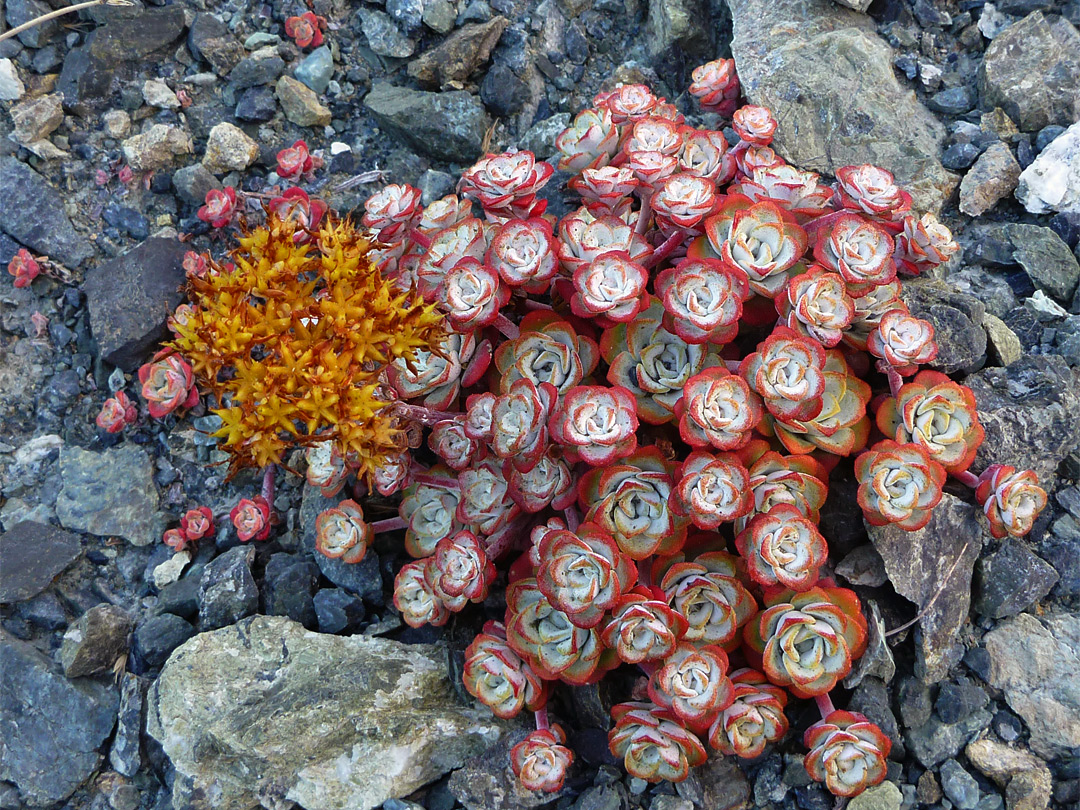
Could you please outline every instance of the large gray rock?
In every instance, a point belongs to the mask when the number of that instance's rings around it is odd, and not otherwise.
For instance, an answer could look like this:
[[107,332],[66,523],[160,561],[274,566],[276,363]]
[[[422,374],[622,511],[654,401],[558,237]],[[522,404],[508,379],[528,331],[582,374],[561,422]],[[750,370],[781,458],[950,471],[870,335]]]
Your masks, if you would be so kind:
[[200,634],[179,648],[168,661],[149,696],[148,732],[159,741],[175,767],[174,805],[195,809],[246,810],[256,805],[281,806],[294,801],[308,810],[369,810],[391,797],[402,797],[466,761],[496,741],[506,727],[485,709],[460,705],[448,680],[445,650],[432,645],[410,645],[364,636],[341,637],[316,634],[285,618],[257,616],[214,632]]
[[223,76],[230,72],[245,55],[244,49],[225,23],[211,13],[199,13],[195,15],[188,33],[187,41],[189,48],[195,56],[209,62],[216,73]]
[[914,279],[903,283],[902,295],[912,314],[928,321],[934,326],[939,353],[929,367],[947,373],[963,372],[969,373],[980,369],[986,361],[987,335],[983,325],[986,307],[978,297],[958,291],[950,283],[927,279]]
[[62,676],[42,654],[29,644],[15,640],[0,630],[0,744],[0,779],[14,783],[27,806],[44,807],[65,800],[96,769],[102,758],[99,748],[111,732],[116,719],[117,699],[115,692],[98,682],[72,683]]
[[482,143],[490,122],[479,99],[465,91],[438,93],[422,92],[377,82],[365,98],[364,103],[387,133],[404,141],[417,151],[439,160],[470,163],[482,157]]
[[942,167],[939,158],[944,131],[942,123],[918,102],[913,92],[902,87],[893,72],[893,51],[875,32],[873,19],[825,0],[728,0],[734,27],[732,50],[745,95],[751,103],[770,107],[779,122],[773,147],[786,159],[802,168],[830,174],[844,165],[873,163],[892,171],[901,184],[912,191],[917,208],[937,211],[955,187],[957,178]]
[[654,65],[666,74],[669,67],[696,65],[706,62],[715,57],[713,32],[716,27],[710,18],[708,0],[649,0],[646,23],[645,40]]
[[104,537],[119,536],[136,545],[144,546],[161,541],[165,523],[164,515],[159,511],[159,498],[153,479],[153,464],[144,450],[133,445],[124,444],[99,452],[87,451],[72,445],[64,445],[60,455],[60,469],[63,486],[56,500],[56,515],[64,527]]
[[889,578],[897,592],[917,605],[924,614],[918,624],[916,656],[916,675],[924,681],[935,682],[946,676],[952,666],[958,663],[964,651],[959,639],[960,631],[968,619],[973,565],[982,547],[983,530],[979,520],[977,508],[946,493],[933,511],[930,522],[921,530],[909,532],[894,526],[867,527],[871,540],[883,559]]
[[58,528],[25,519],[0,536],[0,602],[9,603],[23,601],[34,597],[50,585],[53,580],[81,555],[81,543],[76,535]]
[[979,560],[975,570],[974,607],[980,614],[994,618],[1003,618],[1016,615],[1045,597],[1059,580],[1059,576],[1052,566],[1031,551],[1022,540],[1008,536],[997,550]]
[[452,82],[463,83],[483,64],[489,59],[492,52],[509,23],[506,17],[497,16],[487,22],[465,25],[436,47],[425,52],[410,62],[407,68],[408,75],[425,87],[436,88],[446,86]]
[[0,229],[35,252],[46,255],[71,268],[77,267],[94,254],[93,246],[75,231],[65,212],[62,196],[48,181],[27,165],[10,156],[0,158],[0,198],[3,202],[3,214],[0,218]]
[[1080,213],[1080,122],[1076,122],[1051,142],[1021,174],[1015,195],[1029,212],[1039,214],[1054,211]]
[[1072,125],[1080,116],[1080,34],[1067,20],[1058,17],[1051,24],[1040,11],[1034,11],[1022,20],[1013,24],[995,38],[986,51],[979,74],[979,84],[983,109],[1002,108],[1023,131],[1034,132],[1050,124]]
[[960,185],[960,211],[968,216],[977,217],[992,209],[998,202],[1011,194],[1016,187],[1021,172],[1021,168],[1008,145],[1000,141],[991,145],[978,159],[964,177]]
[[102,357],[110,363],[130,372],[144,362],[155,345],[168,337],[167,318],[185,298],[181,288],[186,278],[182,263],[187,248],[179,240],[154,237],[89,271],[83,286],[90,315],[90,325]]
[[984,637],[983,643],[990,656],[989,683],[1003,692],[1010,707],[1023,718],[1031,733],[1029,745],[1034,752],[1046,758],[1062,757],[1080,745],[1080,680],[1076,675],[1080,668],[1080,614],[1065,613],[1043,617],[1042,621],[1029,614],[1022,614],[1005,622]]
[[1062,357],[1056,355],[1036,356],[1027,355],[1006,368],[988,368],[969,376],[964,382],[975,394],[980,422],[987,432],[971,470],[977,474],[994,462],[1035,470],[1045,489],[1054,480],[1060,462],[1080,446],[1080,371],[1070,368]]
[[1034,285],[1065,306],[1069,306],[1080,282],[1080,264],[1067,245],[1056,232],[1049,228],[1027,224],[1013,224],[1005,226],[1005,233],[1014,247],[1013,259],[1022,266]]

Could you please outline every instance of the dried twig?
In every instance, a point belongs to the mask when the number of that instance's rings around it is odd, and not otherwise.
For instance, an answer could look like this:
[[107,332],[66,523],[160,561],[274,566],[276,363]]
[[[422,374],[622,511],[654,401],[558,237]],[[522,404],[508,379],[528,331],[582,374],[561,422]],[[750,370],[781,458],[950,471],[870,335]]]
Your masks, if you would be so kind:
[[69,13],[101,5],[112,6],[134,6],[133,0],[88,0],[88,1],[71,6],[55,10],[30,20],[7,31],[0,35],[0,41],[6,40],[45,22]]

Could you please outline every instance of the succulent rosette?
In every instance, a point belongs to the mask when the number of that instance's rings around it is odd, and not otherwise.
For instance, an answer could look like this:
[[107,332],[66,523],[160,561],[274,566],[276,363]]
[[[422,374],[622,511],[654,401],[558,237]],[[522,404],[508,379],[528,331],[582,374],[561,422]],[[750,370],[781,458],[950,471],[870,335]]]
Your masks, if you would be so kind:
[[683,545],[689,520],[674,513],[671,508],[674,486],[671,466],[655,447],[640,448],[617,464],[593,469],[583,474],[579,486],[579,501],[588,510],[586,520],[594,522],[613,535],[621,550],[634,560],[641,560],[655,553],[672,553]]
[[611,711],[616,726],[609,732],[609,747],[616,757],[622,758],[627,772],[635,777],[654,783],[664,780],[681,781],[687,778],[690,769],[706,762],[707,754],[699,739],[680,724],[673,712],[656,707],[649,703],[623,703],[613,707]]
[[501,622],[488,621],[484,626],[483,631],[475,637],[466,650],[463,671],[463,681],[466,689],[471,695],[490,708],[497,717],[508,719],[517,716],[524,708],[534,712],[546,703],[547,691],[543,682],[526,662],[521,659],[508,645],[504,626]]
[[387,455],[373,470],[370,483],[379,494],[388,497],[401,491],[405,486],[412,462],[411,455],[405,450]]
[[425,479],[434,483],[419,483],[410,485],[405,491],[399,509],[399,516],[407,521],[405,540],[406,551],[415,558],[423,558],[432,555],[439,541],[461,529],[462,525],[456,518],[457,510],[461,495],[456,479],[446,468],[436,466],[425,472]]
[[669,605],[687,620],[688,628],[683,641],[694,644],[733,646],[737,645],[739,631],[757,612],[757,602],[736,576],[737,568],[734,558],[725,552],[709,552],[700,555],[690,562],[675,559],[663,574],[660,585],[667,597]]
[[486,598],[496,573],[494,564],[489,558],[478,537],[468,530],[462,530],[439,541],[431,558],[433,562],[425,568],[425,575],[435,595],[453,612],[460,611],[468,601],[479,602]]
[[348,475],[345,461],[333,441],[322,441],[310,445],[305,452],[307,466],[305,477],[308,484],[319,489],[323,497],[330,498],[336,495],[343,488]]
[[495,270],[470,257],[462,260],[447,271],[436,293],[436,297],[445,312],[452,327],[459,332],[465,332],[492,324],[510,298],[510,288],[502,283],[499,275]]
[[744,195],[755,202],[770,200],[797,217],[801,223],[831,212],[832,189],[819,185],[820,176],[813,172],[804,171],[786,164],[781,165],[754,167],[751,176],[731,188],[732,192]]
[[230,513],[230,519],[237,531],[237,535],[241,542],[247,542],[251,540],[265,540],[269,535],[271,527],[270,517],[271,513],[271,506],[261,494],[252,499],[242,498]]
[[778,311],[789,328],[816,340],[826,347],[833,347],[838,344],[855,316],[856,309],[854,300],[848,295],[845,283],[840,275],[829,271],[818,265],[812,265],[806,272],[791,278],[786,287],[786,294],[778,296],[775,300]]
[[134,423],[137,419],[137,410],[135,405],[124,391],[118,391],[111,397],[105,400],[100,411],[95,420],[95,424],[100,428],[110,434],[118,433],[126,426]]
[[906,305],[900,297],[899,290],[899,282],[894,282],[878,286],[866,293],[853,299],[855,313],[850,325],[843,335],[843,343],[861,351],[866,351],[869,337],[877,328],[883,316],[893,310],[907,311]]
[[438,290],[447,272],[464,259],[469,258],[481,261],[487,251],[486,232],[483,221],[470,216],[430,235],[430,244],[425,250],[416,268],[416,276],[420,291],[428,301],[434,300]]
[[683,390],[683,396],[676,404],[675,413],[678,418],[680,437],[690,446],[697,449],[713,448],[723,451],[739,450],[750,441],[753,430],[761,420],[763,413],[760,400],[743,379],[721,366],[708,368],[688,379]]
[[185,551],[191,546],[190,542],[181,529],[172,528],[167,530],[163,533],[162,540],[163,544],[177,552]]
[[461,424],[465,435],[477,442],[491,442],[493,427],[493,411],[495,402],[497,398],[496,394],[489,392],[469,395],[466,401],[466,411],[465,420]]
[[[828,474],[822,465],[809,455],[784,456],[770,450],[761,455],[749,466],[750,486],[754,496],[754,513],[766,513],[778,504],[791,504],[812,521],[818,522],[820,510],[826,499]],[[741,532],[745,527],[745,522],[736,522],[736,531]]]
[[527,472],[520,471],[510,462],[504,463],[504,470],[509,486],[509,492],[515,503],[525,511],[531,513],[539,512],[550,506],[555,509],[563,509],[571,505],[576,499],[575,481],[567,462],[549,449]]
[[621,216],[630,202],[631,196],[640,184],[633,171],[626,167],[605,166],[601,168],[586,169],[568,182],[568,186],[578,193],[590,213],[597,217],[608,215]]
[[810,750],[804,759],[805,770],[816,782],[824,782],[828,790],[836,796],[851,797],[860,794],[867,788],[881,783],[886,778],[891,742],[881,729],[859,713],[835,710],[807,729],[804,735],[804,745]]
[[458,484],[462,497],[457,506],[456,518],[461,523],[473,527],[482,534],[491,535],[508,524],[521,511],[510,495],[508,483],[498,459],[488,457],[461,471],[458,475]]
[[637,572],[631,560],[619,548],[611,534],[596,524],[584,522],[574,531],[549,531],[542,538],[539,549],[540,566],[537,573],[537,582],[541,591],[550,603],[567,615],[571,622],[578,626],[592,628],[601,623],[607,610],[615,605],[622,593],[630,589]]
[[637,150],[628,155],[623,165],[632,171],[643,192],[654,191],[661,187],[665,180],[675,174],[679,170],[680,162],[676,155],[655,151]]
[[631,322],[617,325],[605,331],[601,343],[601,352],[609,365],[607,379],[614,386],[624,388],[634,396],[639,419],[650,424],[663,424],[674,420],[674,409],[687,381],[704,368],[720,362],[707,344],[691,344],[662,327],[665,311],[659,299],[653,297],[648,308],[636,316]]
[[979,422],[974,395],[970,389],[955,382],[940,372],[923,369],[908,383],[901,387],[897,398],[889,398],[880,405],[876,413],[877,425],[884,435],[901,444],[914,443],[924,447],[933,459],[942,464],[948,473],[956,474],[968,469],[986,433]]
[[191,366],[182,357],[174,353],[169,354],[159,353],[152,361],[140,367],[138,373],[142,396],[146,400],[150,414],[153,418],[160,419],[179,408],[191,408],[198,402],[199,396]]
[[231,222],[236,212],[237,200],[235,187],[227,186],[222,189],[211,189],[206,193],[204,205],[197,210],[197,217],[215,228],[223,228]]
[[663,184],[651,195],[650,206],[658,227],[665,233],[681,231],[689,235],[699,235],[703,230],[702,224],[705,217],[711,213],[718,200],[714,183],[707,179],[688,173],[677,173],[666,179]]
[[276,171],[279,177],[286,179],[298,178],[307,173],[312,172],[316,165],[322,165],[322,160],[318,160],[311,155],[305,141],[299,138],[293,145],[278,152],[276,157],[277,163]]
[[839,273],[848,285],[848,293],[854,297],[859,297],[877,286],[892,282],[896,275],[896,265],[893,257],[895,246],[893,238],[877,223],[854,214],[838,214],[827,219],[817,231],[813,252],[815,259],[829,270]]
[[884,169],[868,164],[840,167],[834,172],[837,180],[836,201],[840,208],[862,214],[881,221],[890,222],[901,219],[911,208],[912,199],[909,193],[900,189],[895,183],[893,174]]
[[928,321],[911,316],[906,310],[895,309],[888,312],[883,315],[875,331],[871,332],[867,340],[867,348],[871,354],[884,360],[898,373],[904,376],[916,374],[919,365],[932,361],[938,353],[933,324]]
[[716,457],[709,453],[698,450],[691,453],[683,463],[680,469],[678,484],[674,491],[674,506],[679,513],[688,517],[698,528],[714,530],[724,523],[733,521],[750,513],[753,507],[753,496],[749,486],[749,473],[734,456],[724,455]]
[[188,542],[196,542],[213,534],[215,527],[213,514],[209,507],[201,506],[187,511],[182,517],[180,523],[180,530]]
[[674,121],[656,116],[651,116],[636,121],[622,144],[622,152],[627,155],[637,152],[656,152],[669,156],[677,155],[682,145],[682,132],[679,125]]
[[603,629],[602,640],[605,646],[615,651],[621,661],[630,664],[663,660],[673,652],[689,626],[685,618],[670,607],[662,590],[654,587],[639,586],[623,594],[611,609],[611,618]]
[[767,587],[778,585],[796,592],[808,591],[818,580],[821,567],[828,557],[827,544],[814,522],[805,517],[796,507],[786,504],[777,504],[768,513],[755,515],[735,540],[739,553],[746,562],[749,576],[760,585]]
[[655,278],[655,290],[664,307],[663,327],[687,342],[694,344],[708,343],[723,345],[734,339],[737,334],[745,300],[749,297],[749,287],[746,275],[715,259],[683,259],[676,266],[663,271]]
[[722,133],[708,130],[684,130],[683,145],[678,157],[678,170],[682,172],[700,177],[719,185],[729,182],[736,173],[736,161],[728,150],[728,144]]
[[578,685],[588,683],[596,671],[603,649],[598,629],[576,626],[566,614],[551,604],[540,590],[535,579],[522,579],[514,582],[507,588],[507,641],[512,650],[528,662],[539,676],[546,680],[561,679],[568,683]]
[[593,466],[607,465],[633,453],[637,446],[638,419],[632,395],[624,389],[599,386],[576,386],[565,392],[551,416],[549,423],[550,436],[573,457]]
[[861,655],[866,645],[867,625],[856,595],[848,589],[815,587],[802,593],[787,591],[773,592],[766,601],[766,607],[744,630],[744,642],[750,650],[761,656],[764,672],[772,683],[787,688],[795,697],[806,698],[827,693],[850,671],[853,661]]
[[673,653],[664,660],[663,665],[653,671],[648,684],[648,694],[656,705],[673,711],[676,716],[691,729],[703,734],[720,711],[730,705],[734,696],[732,683],[727,676],[729,664],[726,652],[720,647],[708,645],[699,647],[688,644],[679,644]]
[[364,520],[363,510],[359,504],[352,500],[347,499],[342,501],[335,507],[323,511],[316,519],[316,534],[315,549],[326,557],[340,560],[345,563],[357,563],[361,561],[374,538],[374,531]]
[[559,270],[558,247],[551,225],[542,218],[509,220],[493,227],[490,234],[490,243],[484,261],[486,265],[494,269],[506,284],[513,288],[519,288],[530,294],[540,294],[546,292],[551,280]]
[[522,378],[512,384],[508,392],[499,396],[492,405],[492,424],[491,449],[500,458],[510,460],[514,467],[525,473],[537,464],[549,445],[547,424],[549,415],[558,397],[555,387],[549,383],[534,384],[531,380]]
[[960,247],[953,237],[948,227],[941,223],[933,213],[928,212],[918,218],[910,214],[904,217],[902,231],[896,236],[894,258],[900,271],[913,275],[917,275],[947,261],[959,251]]
[[549,311],[536,311],[525,316],[519,324],[520,333],[518,338],[502,342],[495,353],[495,364],[500,375],[499,392],[506,393],[517,379],[526,378],[535,384],[550,383],[562,395],[593,371],[599,358],[596,343],[585,336],[578,335],[570,324]]
[[725,117],[732,115],[736,108],[740,90],[740,85],[734,59],[718,59],[706,63],[695,68],[691,75],[692,82],[687,90],[696,97],[704,110],[716,113]]
[[303,189],[293,186],[267,203],[267,210],[271,211],[281,218],[291,220],[297,223],[299,229],[294,237],[296,242],[305,242],[311,237],[303,231],[316,228],[328,210],[327,204],[320,200],[311,198]]
[[826,361],[825,351],[817,341],[808,339],[785,327],[777,327],[758,347],[758,351],[747,356],[740,365],[739,373],[747,382],[752,390],[761,396],[768,411],[781,420],[806,420],[814,418],[822,409],[826,380],[824,372]]
[[617,124],[623,124],[636,121],[649,116],[661,102],[645,84],[623,84],[613,90],[599,95],[594,100],[594,106],[607,108],[611,112],[613,121]]
[[737,166],[737,176],[751,179],[758,170],[778,168],[785,165],[785,161],[769,146],[755,145],[742,142],[730,151]]
[[606,108],[582,110],[574,119],[568,128],[562,131],[557,137],[555,143],[556,149],[562,154],[557,168],[574,172],[580,172],[585,169],[606,166],[619,149],[619,129],[613,120],[611,112]]
[[787,695],[784,690],[769,683],[763,674],[753,669],[743,668],[731,673],[729,677],[732,684],[732,701],[720,714],[711,726],[708,739],[711,747],[723,754],[749,759],[756,758],[763,753],[767,744],[778,741],[787,733],[789,725],[783,710],[787,703]]
[[535,154],[527,151],[486,156],[463,173],[457,190],[462,196],[479,202],[487,216],[498,219],[512,218],[523,219],[541,215],[546,207],[546,201],[537,199],[537,193],[549,180],[554,170],[550,164],[535,159]]
[[323,42],[322,27],[326,24],[326,20],[309,11],[299,15],[288,17],[285,22],[285,34],[293,39],[298,48],[303,48],[310,46],[318,48]]
[[746,105],[735,111],[732,118],[732,125],[737,135],[744,141],[750,144],[761,146],[767,146],[772,142],[774,133],[777,127],[777,122],[768,108],[754,105]]
[[[389,380],[395,391],[404,399],[422,399],[423,406],[437,410],[444,410],[457,398],[461,385],[473,375],[477,365],[474,361],[474,355],[479,359],[478,344],[474,333],[453,333],[448,334],[441,347],[441,355],[421,348],[416,349],[411,363],[404,358],[395,359],[388,368]],[[483,369],[474,375],[479,377]]]
[[875,527],[893,523],[908,531],[920,529],[929,522],[932,510],[941,499],[943,486],[947,476],[945,469],[923,446],[916,444],[900,444],[891,440],[882,440],[857,457],[855,464],[856,476],[859,482],[858,501],[863,510],[866,521]]
[[558,251],[560,260],[565,270],[572,275],[580,268],[588,265],[601,255],[613,252],[619,252],[628,256],[629,261],[641,264],[651,254],[652,249],[642,236],[623,220],[615,216],[607,215],[588,221],[581,216],[571,215],[560,222]]
[[379,241],[389,243],[406,236],[409,230],[418,225],[423,214],[423,207],[421,203],[422,191],[407,184],[391,184],[369,197],[364,205],[365,213],[362,218],[362,224],[375,230]]
[[[807,233],[772,201],[752,203],[749,207],[734,210],[726,236],[718,246],[721,260],[732,269],[746,274],[751,288],[760,295],[774,297],[779,294],[787,280],[786,271],[798,262],[807,249]],[[742,204],[738,199],[725,205]]]
[[1020,470],[1008,465],[992,464],[980,476],[975,495],[987,518],[991,534],[994,538],[1001,539],[1008,535],[1020,537],[1030,532],[1035,520],[1047,504],[1047,493],[1040,487],[1036,473],[1030,470]]
[[571,309],[576,316],[587,318],[595,318],[601,326],[632,320],[644,307],[646,298],[645,290],[649,275],[642,265],[632,260],[626,251],[610,251],[599,255],[587,264],[579,265],[573,272],[574,293],[571,302]]
[[481,442],[467,434],[465,425],[460,421],[453,418],[438,422],[434,425],[428,438],[428,446],[446,466],[455,471],[464,470],[483,452]]
[[562,744],[566,741],[565,734],[559,725],[554,725],[548,728],[531,732],[526,738],[511,749],[510,757],[512,769],[522,786],[528,790],[546,793],[556,793],[562,790],[567,772],[574,759],[573,751]]
[[41,272],[41,265],[26,248],[20,248],[11,259],[8,265],[8,271],[14,278],[13,287],[18,288],[28,287],[31,283]]
[[431,557],[402,565],[395,578],[394,587],[393,604],[401,615],[403,621],[411,627],[418,628],[427,624],[438,626],[445,625],[452,613],[435,593],[426,576],[426,571]]

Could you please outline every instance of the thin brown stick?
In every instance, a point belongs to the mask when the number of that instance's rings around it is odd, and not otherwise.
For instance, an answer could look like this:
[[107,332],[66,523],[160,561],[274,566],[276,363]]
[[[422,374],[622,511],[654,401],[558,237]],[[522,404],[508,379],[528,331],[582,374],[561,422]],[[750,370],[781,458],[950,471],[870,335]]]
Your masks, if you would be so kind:
[[909,621],[895,628],[884,633],[884,637],[887,638],[897,634],[911,627],[925,617],[937,599],[943,592],[960,562],[963,558],[970,544],[970,540],[964,542],[965,543],[948,572],[946,576],[938,588],[918,614]]
[[101,5],[112,6],[131,6],[135,4],[130,0],[88,0],[82,3],[52,11],[28,21],[7,31],[0,35],[0,41],[6,40],[45,22],[73,12]]

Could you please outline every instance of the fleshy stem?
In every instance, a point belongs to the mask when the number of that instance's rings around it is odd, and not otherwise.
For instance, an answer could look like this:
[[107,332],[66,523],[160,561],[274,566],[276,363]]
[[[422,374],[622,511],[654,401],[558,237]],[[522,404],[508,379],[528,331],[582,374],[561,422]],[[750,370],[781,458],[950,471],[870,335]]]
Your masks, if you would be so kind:
[[261,495],[264,499],[272,508],[275,495],[275,481],[276,465],[270,464],[264,468],[263,477],[261,488]]
[[739,361],[725,360],[725,365],[729,372],[734,374],[738,374],[741,366],[741,362]]
[[539,731],[547,730],[549,727],[549,722],[547,709],[546,706],[536,710],[534,714],[536,727]]
[[965,470],[957,473],[952,473],[953,477],[967,486],[973,489],[977,488],[980,482],[979,478],[969,471]]
[[88,1],[56,10],[32,19],[7,31],[0,35],[0,42],[12,37],[43,23],[69,13],[102,5],[111,6],[131,6],[135,4],[129,0],[88,0]]
[[430,248],[432,241],[429,236],[418,229],[413,229],[408,234],[409,238],[426,250]]
[[429,475],[423,472],[415,472],[410,474],[408,479],[410,483],[424,484],[444,489],[457,489],[457,484],[456,480],[448,480],[441,477]]
[[830,695],[826,693],[821,695],[815,696],[815,701],[819,711],[823,720],[836,710]]
[[429,409],[423,406],[398,401],[394,403],[393,408],[397,414],[427,426],[431,426],[441,421],[463,418],[464,413]]
[[892,397],[898,399],[900,390],[904,383],[902,377],[891,364],[884,360],[880,360],[877,367],[887,375]]
[[496,317],[492,324],[503,336],[510,340],[518,339],[520,332],[519,327],[508,319],[506,316],[500,313]]
[[409,524],[405,518],[399,517],[394,517],[372,522],[369,526],[375,534],[387,532],[407,528]]
[[652,255],[643,262],[643,266],[647,269],[654,268],[663,262],[682,242],[685,238],[685,234],[681,232],[677,231],[670,236],[659,246],[655,250]]
[[582,522],[580,514],[575,506],[571,505],[564,509],[563,512],[566,522],[568,530],[572,532],[576,532]]

